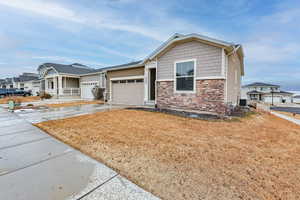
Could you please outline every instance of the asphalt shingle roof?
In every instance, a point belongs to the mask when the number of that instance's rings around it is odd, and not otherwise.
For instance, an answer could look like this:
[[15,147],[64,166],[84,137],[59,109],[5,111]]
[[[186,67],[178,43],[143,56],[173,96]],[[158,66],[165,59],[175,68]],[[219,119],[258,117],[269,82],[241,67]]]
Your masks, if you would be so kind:
[[124,64],[112,66],[107,67],[100,69],[103,70],[108,70],[118,68],[126,67],[127,68],[131,66],[134,67],[142,62],[142,60],[138,60],[140,61],[136,61]]
[[259,91],[254,90],[252,91],[247,92],[247,94],[265,94],[263,92],[259,92]]
[[259,82],[255,82],[250,84],[244,85],[244,87],[259,86],[257,87],[262,86],[266,86],[279,87],[279,85],[270,84],[266,83]]
[[89,68],[86,66],[79,64],[76,63],[71,65],[67,65],[52,63],[44,63],[44,64],[39,67],[39,68],[44,67],[52,67],[59,73],[73,74],[77,75],[90,73],[95,71],[95,69],[91,68]]

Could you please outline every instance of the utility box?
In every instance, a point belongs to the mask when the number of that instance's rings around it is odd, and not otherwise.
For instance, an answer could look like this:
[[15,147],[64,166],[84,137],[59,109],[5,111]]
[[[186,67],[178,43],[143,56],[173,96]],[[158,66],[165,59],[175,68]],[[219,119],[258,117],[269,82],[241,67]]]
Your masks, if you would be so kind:
[[9,110],[14,110],[15,106],[15,102],[13,100],[9,100],[8,103]]
[[240,99],[240,104],[239,102],[240,106],[247,106],[247,100],[245,99]]

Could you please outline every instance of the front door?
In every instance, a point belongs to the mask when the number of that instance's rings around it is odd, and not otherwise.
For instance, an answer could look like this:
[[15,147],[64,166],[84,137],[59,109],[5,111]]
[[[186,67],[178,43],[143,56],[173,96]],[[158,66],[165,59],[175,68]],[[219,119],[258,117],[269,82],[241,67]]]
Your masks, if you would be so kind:
[[155,69],[150,69],[150,100],[153,100],[154,102],[155,98],[155,91],[156,75],[156,69],[154,68]]

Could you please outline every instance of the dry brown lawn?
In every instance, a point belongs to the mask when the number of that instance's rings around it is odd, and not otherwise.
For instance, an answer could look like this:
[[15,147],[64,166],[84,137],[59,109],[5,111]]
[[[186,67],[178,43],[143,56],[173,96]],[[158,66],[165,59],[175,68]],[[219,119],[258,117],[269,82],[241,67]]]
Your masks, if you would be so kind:
[[300,120],[300,114],[296,114],[294,115],[293,113],[280,111],[276,111],[276,112],[290,117]]
[[163,199],[177,200],[194,199],[207,199],[216,200],[241,199],[292,200],[300,199],[300,127],[294,124],[269,114],[258,114],[244,118],[239,121],[205,121],[194,119],[190,119],[159,113],[129,110],[114,110],[60,120],[50,121],[37,124],[36,125],[54,136],[111,167],[135,183]]
[[9,100],[12,100],[20,102],[30,102],[39,101],[40,99],[40,97],[36,96],[22,97],[24,96],[11,96],[13,97],[9,97],[1,98],[0,100],[0,104],[4,104],[8,103]]
[[103,101],[97,100],[91,101],[87,101],[81,100],[83,101],[79,101],[69,102],[64,103],[48,104],[44,105],[50,108],[57,108],[64,107],[77,106],[81,105],[94,104],[103,104]]

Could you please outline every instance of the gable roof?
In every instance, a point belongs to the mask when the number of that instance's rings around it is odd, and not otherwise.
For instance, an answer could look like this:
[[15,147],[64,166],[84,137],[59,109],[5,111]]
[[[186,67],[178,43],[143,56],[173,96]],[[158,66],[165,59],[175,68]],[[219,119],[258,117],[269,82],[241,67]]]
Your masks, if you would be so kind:
[[143,66],[142,60],[138,60],[140,61],[136,61],[124,64],[107,67],[101,69],[103,70],[115,70],[125,68],[131,68]]
[[245,87],[281,87],[278,85],[271,84],[260,82],[256,82],[242,86]]
[[40,65],[38,69],[39,71],[42,68],[46,67],[47,68],[52,68],[59,73],[68,74],[72,74],[76,75],[85,74],[95,71],[95,69],[87,67],[87,66],[79,64],[75,63],[77,64],[66,65],[62,64],[50,63],[45,63],[41,65]]
[[235,44],[212,38],[202,35],[193,33],[185,35],[176,33],[165,42],[152,52],[144,61],[145,63],[149,58],[150,60],[152,59],[172,44],[176,42],[181,41],[188,39],[192,39],[192,38],[207,42],[220,46],[227,47],[234,46]]
[[252,90],[252,91],[247,92],[247,94],[265,94],[262,92],[260,92],[256,90]]
[[201,42],[207,43],[211,45],[226,49],[229,53],[230,54],[236,52],[237,52],[238,55],[241,61],[241,74],[244,75],[244,54],[242,46],[240,44],[236,44],[229,42],[227,42],[217,39],[194,33],[185,35],[176,33],[160,46],[155,50],[147,57],[143,60],[143,64],[144,64],[148,61],[153,59],[169,47],[174,44],[178,42],[193,39],[197,40]]
[[244,55],[243,50],[241,45],[223,41],[202,35],[193,33],[191,34],[184,35],[182,34],[176,33],[172,36],[165,42],[152,52],[149,56],[142,60],[128,63],[114,66],[107,67],[95,70],[95,71],[87,73],[88,76],[88,74],[99,73],[103,71],[117,70],[119,69],[136,68],[134,67],[144,66],[146,62],[156,57],[156,56],[167,48],[171,45],[177,42],[189,39],[194,39],[220,47],[225,48],[231,52],[237,52],[241,60],[242,65],[241,68],[241,74],[244,75],[244,59],[243,61]]
[[23,82],[35,80],[38,80],[38,77],[32,76],[19,76],[18,81],[15,82]]
[[144,66],[142,62],[142,60],[138,60],[140,61],[136,61],[124,64],[111,66],[98,69],[95,70],[91,72],[85,74],[81,74],[81,76],[96,74],[98,74],[106,71],[110,71],[123,69],[134,68]]

